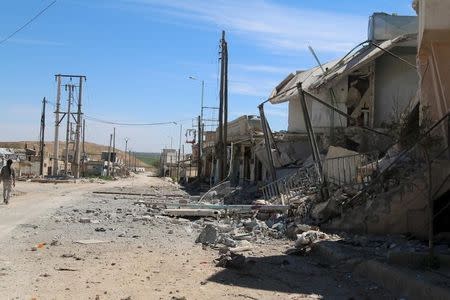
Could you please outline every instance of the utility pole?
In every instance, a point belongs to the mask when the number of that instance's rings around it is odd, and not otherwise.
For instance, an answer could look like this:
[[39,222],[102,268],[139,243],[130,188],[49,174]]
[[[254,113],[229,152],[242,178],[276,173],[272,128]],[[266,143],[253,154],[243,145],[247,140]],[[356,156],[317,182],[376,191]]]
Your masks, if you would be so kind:
[[201,142],[203,138],[203,128],[201,128],[202,126],[202,119],[200,115],[198,118],[198,136],[199,144],[198,142],[199,147],[197,163],[197,178],[199,178],[201,177],[202,169],[202,154],[201,156],[202,150],[202,145],[203,143]]
[[204,99],[204,80],[202,80],[201,102],[201,110],[199,131],[199,148],[198,157],[199,155],[198,164],[197,177],[201,179],[202,173],[202,164],[203,146],[204,128],[203,123],[203,119]]
[[136,152],[134,152],[134,168],[135,172],[137,168],[137,163]]
[[65,175],[69,174],[68,173],[69,150],[70,127],[71,107],[72,100],[74,88],[74,85],[65,85],[67,91],[67,88],[69,93],[68,98],[68,106],[66,115],[67,121],[66,133],[65,152],[65,159],[64,163],[65,171]]
[[80,142],[81,138],[82,116],[82,95],[83,79],[85,79],[85,77],[81,76],[79,77],[78,96],[78,102],[76,131],[76,142],[75,146],[74,165],[75,163],[74,174],[75,178],[79,178],[80,174],[80,161],[81,147]]
[[111,147],[113,136],[113,134],[110,134],[110,140],[108,149],[108,153],[107,160],[108,158],[107,167],[107,176],[111,175],[110,174],[110,169],[111,153]]
[[[72,163],[75,178],[79,178],[80,162],[80,157],[81,151],[80,147],[81,141],[82,111],[81,113],[82,105],[82,98],[83,80],[86,80],[86,77],[82,75],[69,75],[57,74],[55,76],[57,83],[56,109],[55,114],[55,131],[54,142],[53,165],[52,173],[55,177],[59,172],[58,168],[59,156],[59,127],[64,118],[67,117],[66,140],[65,167],[65,173],[68,174],[68,137],[70,140],[71,132],[70,128],[71,126],[70,119],[73,117],[76,123],[74,155]],[[61,111],[61,94],[62,78],[69,78],[70,84],[66,84],[65,87],[69,94],[69,99],[67,112],[64,112],[62,118],[60,117]],[[70,106],[74,99],[73,93],[76,85],[71,84],[72,78],[79,78],[78,92],[78,107],[77,112],[72,114],[70,110]],[[77,114],[77,117],[73,116]]]
[[223,164],[222,162],[224,158],[223,155],[223,121],[224,99],[223,100],[224,92],[224,88],[223,84],[224,78],[224,52],[223,50],[225,33],[226,32],[222,31],[221,48],[221,55],[220,59],[221,63],[220,74],[220,79],[219,100],[220,98],[219,111],[218,138],[218,142],[216,147],[217,159],[217,163],[218,183],[223,179]]
[[127,156],[128,144],[129,138],[125,138],[125,153],[124,160],[125,166],[127,169],[128,165],[127,160]]
[[218,161],[218,178],[220,182],[225,178],[227,162],[227,136],[228,102],[228,60],[227,43],[225,39],[225,31],[222,31],[221,46],[221,61],[220,84],[220,95],[219,118],[219,133],[218,142],[216,148],[217,155]]
[[128,164],[130,170],[130,172],[132,168],[131,159],[131,150],[129,150],[128,159],[129,159]]
[[43,176],[44,161],[44,157],[45,137],[45,126],[46,102],[46,98],[44,97],[42,101],[42,113],[41,117],[40,136],[40,175]]
[[267,125],[267,121],[265,117],[264,109],[263,105],[265,104],[260,104],[258,107],[260,114],[261,123],[264,136],[266,153],[269,163],[269,170],[271,178],[273,182],[277,180],[276,171],[274,166],[274,162],[272,152],[272,150],[269,137],[269,130]]
[[115,172],[115,145],[116,133],[116,129],[114,126],[113,131],[113,146],[112,157],[113,155],[112,162],[112,175],[114,178]]
[[54,142],[53,163],[52,175],[56,176],[58,175],[59,161],[59,133],[60,115],[61,93],[61,77],[60,75],[56,75],[57,85],[56,107],[55,114],[55,125]]
[[180,124],[179,141],[178,155],[177,172],[177,182],[179,182],[180,178],[180,166],[181,156],[182,138],[182,124]]
[[[201,160],[203,152],[203,147],[204,125],[204,94],[204,87],[205,85],[204,80],[201,80],[201,107],[199,119],[198,124],[199,122],[198,129],[198,142],[199,148],[198,155],[199,159],[197,161],[197,178],[200,178],[201,174],[202,166],[202,160]],[[189,79],[195,80],[199,80],[195,77],[189,75]]]
[[82,162],[82,166],[83,178],[85,175],[85,165],[87,157],[86,155],[85,144],[86,125],[85,119],[83,119],[83,127],[82,144],[82,149],[83,155]]
[[224,129],[223,138],[223,146],[224,144],[223,153],[223,159],[222,161],[223,165],[222,170],[223,174],[222,176],[222,180],[225,179],[227,172],[228,159],[227,154],[228,154],[227,149],[228,139],[227,141],[228,117],[228,54],[227,43],[225,39],[225,33],[223,39],[223,44],[222,48],[224,64],[224,79],[223,83],[224,87],[223,92],[224,105],[223,111],[224,109],[223,131]]

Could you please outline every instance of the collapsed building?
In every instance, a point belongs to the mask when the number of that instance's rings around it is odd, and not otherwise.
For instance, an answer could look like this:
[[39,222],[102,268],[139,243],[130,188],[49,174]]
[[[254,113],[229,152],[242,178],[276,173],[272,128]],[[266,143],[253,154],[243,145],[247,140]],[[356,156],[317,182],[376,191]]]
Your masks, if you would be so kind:
[[[228,133],[227,158],[229,171],[225,181],[230,181],[232,186],[256,184],[259,182],[265,181],[267,172],[266,167],[257,155],[256,146],[262,142],[263,137],[260,118],[253,115],[243,115],[232,121],[227,123]],[[202,175],[206,178],[213,184],[218,184],[218,173],[216,148],[218,137],[218,128],[216,131],[206,132],[201,159],[202,167]]]
[[[311,69],[290,74],[275,88],[267,101],[274,105],[285,102],[289,103],[288,138],[280,144],[268,130],[265,141],[265,165],[273,169],[270,183],[262,188],[264,197],[271,202],[292,203],[296,201],[313,221],[329,229],[342,229],[363,233],[394,233],[411,234],[424,238],[428,236],[433,223],[441,224],[434,232],[449,231],[448,224],[440,220],[448,213],[448,201],[440,200],[443,196],[448,199],[450,166],[449,157],[449,101],[446,97],[448,82],[439,79],[448,71],[448,51],[444,54],[448,46],[448,35],[439,35],[427,27],[431,26],[442,34],[442,27],[450,28],[444,13],[430,8],[426,1],[418,2],[419,17],[390,15],[377,13],[370,18],[368,40],[361,43],[343,57]],[[297,165],[290,174],[280,176],[280,170],[293,164]],[[430,66],[425,75],[421,62]],[[436,47],[441,53],[428,52]],[[416,57],[420,65],[416,68]],[[435,203],[440,209],[433,209]]]

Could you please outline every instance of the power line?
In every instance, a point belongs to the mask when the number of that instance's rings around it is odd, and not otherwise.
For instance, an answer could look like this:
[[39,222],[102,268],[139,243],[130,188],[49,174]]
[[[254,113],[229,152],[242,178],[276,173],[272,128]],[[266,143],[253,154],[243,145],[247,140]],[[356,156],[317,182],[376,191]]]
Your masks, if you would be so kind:
[[130,123],[118,122],[103,120],[98,118],[87,116],[84,117],[88,120],[89,120],[100,123],[108,124],[112,125],[127,126],[148,126],[167,125],[172,124],[176,125],[183,120],[175,121],[159,122],[153,123]]
[[56,3],[56,0],[55,0],[46,7],[43,9],[36,15],[22,26],[8,36],[2,40],[0,41],[0,45],[6,42],[7,41],[16,34],[22,30],[36,19],[41,15],[48,9]]

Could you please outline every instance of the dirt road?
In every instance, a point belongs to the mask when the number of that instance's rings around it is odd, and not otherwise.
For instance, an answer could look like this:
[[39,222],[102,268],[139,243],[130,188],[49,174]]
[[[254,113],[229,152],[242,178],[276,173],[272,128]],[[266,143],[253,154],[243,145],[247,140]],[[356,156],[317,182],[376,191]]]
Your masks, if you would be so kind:
[[293,244],[287,240],[271,240],[254,245],[251,263],[238,270],[216,267],[213,260],[219,256],[217,250],[194,243],[200,229],[198,223],[160,216],[157,211],[138,203],[145,196],[110,195],[93,194],[92,191],[131,191],[153,195],[157,201],[167,201],[172,197],[184,194],[177,187],[158,178],[139,175],[132,178],[106,183],[85,183],[57,185],[19,182],[16,190],[23,194],[14,198],[9,206],[0,205],[0,299],[322,299],[333,299],[390,298],[389,294],[371,283],[353,278],[348,272],[316,260],[312,257],[287,256],[282,252]]

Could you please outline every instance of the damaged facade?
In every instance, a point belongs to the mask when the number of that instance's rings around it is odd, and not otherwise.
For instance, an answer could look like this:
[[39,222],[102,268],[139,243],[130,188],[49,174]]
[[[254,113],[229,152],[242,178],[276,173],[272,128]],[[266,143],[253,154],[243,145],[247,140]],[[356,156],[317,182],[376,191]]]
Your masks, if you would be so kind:
[[[433,203],[448,192],[450,185],[448,178],[450,167],[448,159],[448,101],[445,92],[449,85],[444,81],[437,80],[449,69],[441,67],[450,60],[430,51],[430,40],[426,38],[429,34],[438,39],[436,47],[446,47],[443,37],[429,32],[424,26],[444,26],[426,20],[444,18],[444,12],[440,17],[423,2],[419,2],[419,17],[389,15],[376,12],[370,19],[368,40],[358,45],[343,57],[311,69],[290,74],[273,91],[268,100],[273,104],[289,102],[288,133],[296,137],[288,142],[291,148],[301,149],[301,158],[280,164],[280,158],[288,156],[287,148],[281,148],[275,139],[268,140],[273,165],[278,171],[295,163],[297,170],[290,175],[278,176],[262,189],[266,200],[292,203],[296,201],[301,203],[303,215],[329,229],[343,229],[364,233],[410,233],[423,238],[429,236],[430,220],[438,210],[433,209]],[[424,60],[434,65],[432,73],[420,74],[420,64]],[[427,169],[432,177],[431,195],[427,195]],[[448,207],[440,203],[440,214],[448,214]],[[434,17],[420,16],[420,6],[424,14],[431,13]],[[428,151],[424,157],[422,149],[425,143]],[[428,145],[432,139],[436,140],[433,147]],[[430,113],[425,113],[425,106]]]
[[[263,139],[260,119],[255,116],[244,115],[228,123],[228,137],[227,154],[229,163],[228,168],[229,171],[226,180],[231,182],[231,185],[244,185],[255,184],[265,180],[267,171],[257,154],[256,147]],[[208,178],[211,183],[217,183],[217,157],[215,153],[215,147],[217,142],[218,132],[206,132],[203,144],[202,159],[203,171],[202,173],[204,177]]]

